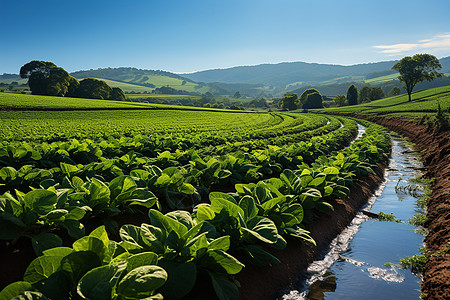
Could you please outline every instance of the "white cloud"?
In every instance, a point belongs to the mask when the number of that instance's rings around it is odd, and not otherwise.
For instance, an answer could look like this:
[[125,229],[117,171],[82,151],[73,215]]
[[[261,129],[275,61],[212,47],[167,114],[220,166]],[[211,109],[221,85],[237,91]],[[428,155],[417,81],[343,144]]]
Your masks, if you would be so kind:
[[382,50],[379,52],[392,56],[398,55],[407,52],[413,51],[422,52],[431,51],[435,52],[440,51],[446,51],[450,50],[450,33],[445,33],[447,34],[443,34],[435,36],[430,39],[425,39],[421,40],[416,43],[385,45],[378,45],[373,47],[373,48]]

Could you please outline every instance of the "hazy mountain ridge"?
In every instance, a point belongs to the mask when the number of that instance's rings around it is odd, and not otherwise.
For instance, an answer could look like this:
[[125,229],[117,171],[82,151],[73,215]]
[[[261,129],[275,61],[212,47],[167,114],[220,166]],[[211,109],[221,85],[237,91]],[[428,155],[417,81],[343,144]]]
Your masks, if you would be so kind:
[[[247,83],[285,86],[293,83],[302,82],[305,84],[312,84],[339,78],[353,76],[361,76],[365,78],[377,76],[372,75],[378,73],[385,75],[392,74],[391,68],[398,61],[384,61],[374,63],[360,64],[347,66],[339,65],[298,62],[287,62],[275,64],[264,64],[252,66],[241,66],[223,69],[206,70],[188,74],[180,74],[193,80],[202,82]],[[439,59],[443,67],[442,72],[450,72],[450,57]]]

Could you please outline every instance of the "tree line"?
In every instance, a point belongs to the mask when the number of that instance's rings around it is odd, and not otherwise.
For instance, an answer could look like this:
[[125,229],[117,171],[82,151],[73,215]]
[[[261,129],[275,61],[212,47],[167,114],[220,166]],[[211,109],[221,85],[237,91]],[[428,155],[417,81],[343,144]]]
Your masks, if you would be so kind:
[[80,81],[70,75],[67,71],[51,62],[33,60],[21,67],[20,72],[21,78],[28,78],[28,83],[31,93],[37,95],[42,95],[66,97],[87,98],[94,99],[125,100],[125,95],[122,89],[115,87],[111,87],[104,81],[93,78],[86,78]]

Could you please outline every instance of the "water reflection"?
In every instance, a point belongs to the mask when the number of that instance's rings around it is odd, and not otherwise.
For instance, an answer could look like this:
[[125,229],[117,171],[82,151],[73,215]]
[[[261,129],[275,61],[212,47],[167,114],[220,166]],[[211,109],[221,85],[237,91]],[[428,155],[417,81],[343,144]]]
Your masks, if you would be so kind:
[[337,278],[332,271],[327,271],[323,276],[321,280],[315,282],[311,285],[310,290],[307,296],[308,299],[313,300],[323,300],[325,297],[324,293],[330,292],[334,292],[336,289],[337,285],[336,280],[337,282]]

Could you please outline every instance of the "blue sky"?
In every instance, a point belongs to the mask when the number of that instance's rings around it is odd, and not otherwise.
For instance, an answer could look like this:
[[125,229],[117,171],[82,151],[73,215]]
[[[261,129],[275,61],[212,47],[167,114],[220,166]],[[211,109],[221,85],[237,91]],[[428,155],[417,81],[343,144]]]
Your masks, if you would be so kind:
[[200,70],[267,63],[294,61],[340,64],[346,65],[391,60],[418,53],[431,53],[439,58],[450,56],[450,0],[379,0],[375,1],[323,0],[166,0],[117,1],[89,0],[74,1],[52,0],[4,0],[0,10],[0,23],[2,30],[0,46],[0,73],[17,73],[22,65],[32,60],[42,60],[51,61],[69,71],[126,66],[148,69],[159,69],[174,72],[191,72]]

